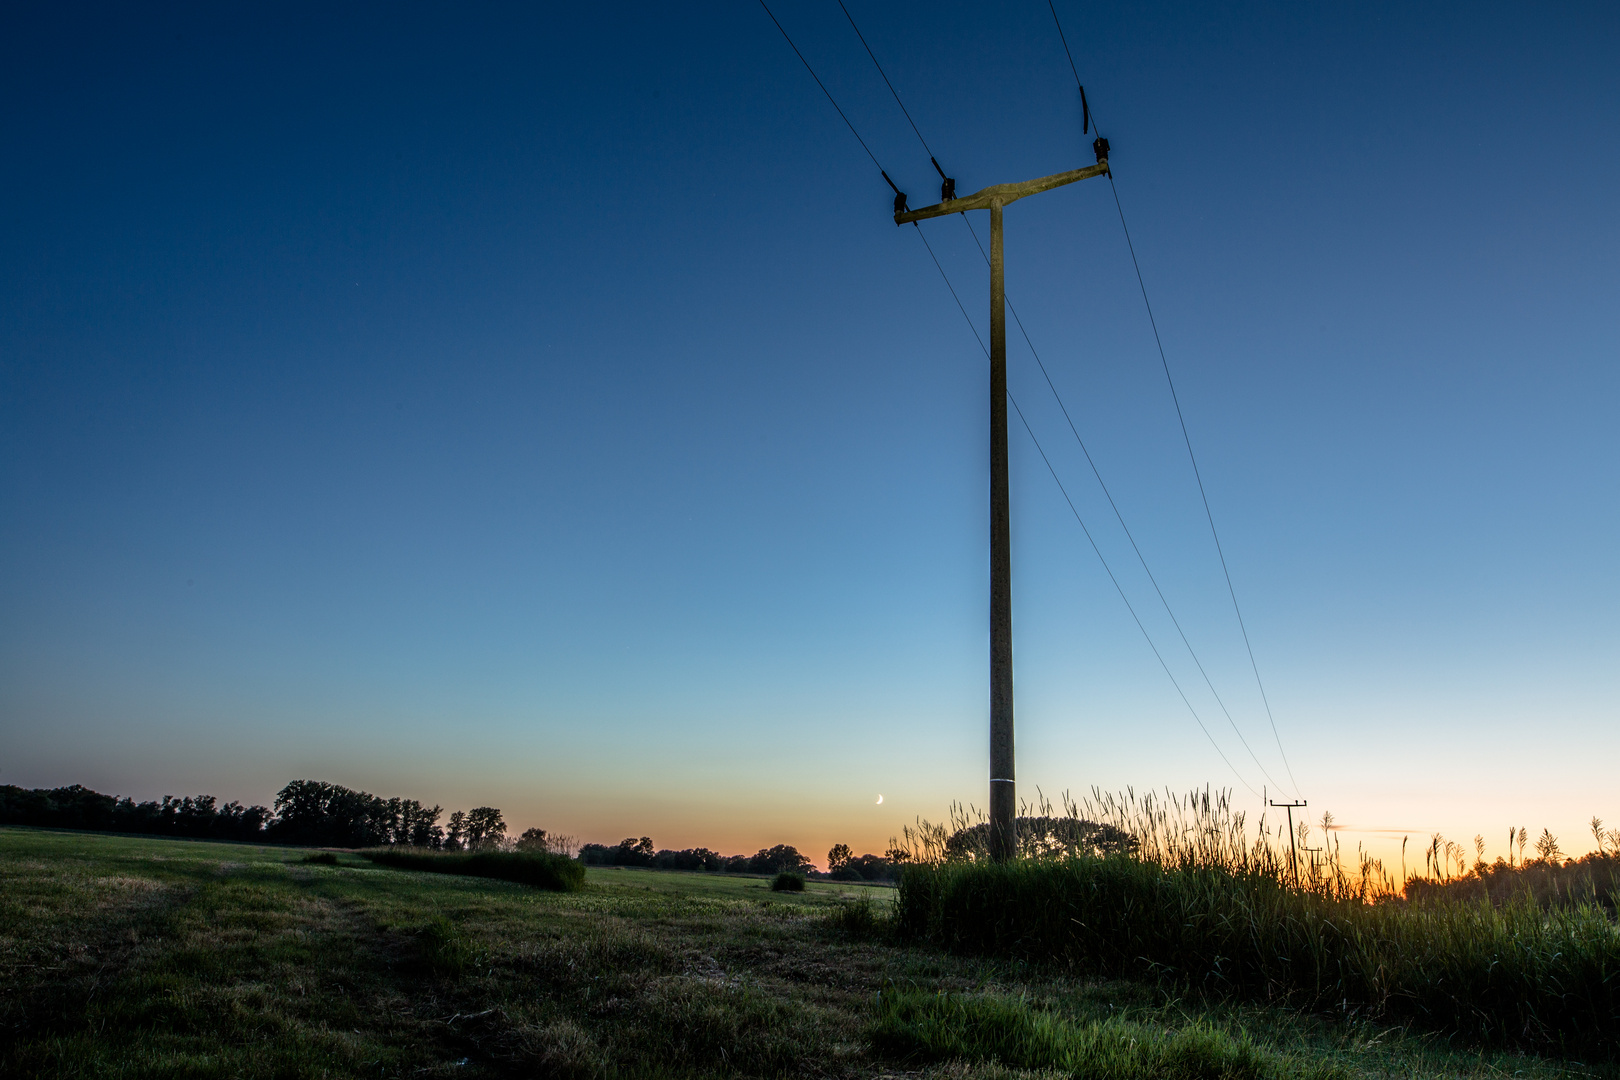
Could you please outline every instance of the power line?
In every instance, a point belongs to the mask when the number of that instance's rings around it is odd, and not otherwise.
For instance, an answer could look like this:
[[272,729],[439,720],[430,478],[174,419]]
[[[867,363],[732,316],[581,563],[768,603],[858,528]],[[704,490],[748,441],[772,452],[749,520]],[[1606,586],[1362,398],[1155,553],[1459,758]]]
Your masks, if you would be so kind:
[[[1185,647],[1215,700],[1248,754],[1269,781],[1277,783],[1250,746],[1213,683],[1157,581],[1092,457],[1052,379],[1012,303],[1008,300],[1007,305],[1072,433],[1131,546]],[[988,259],[969,221],[969,228],[983,256]]]
[[[1260,795],[1234,766],[1209,731],[1156,646],[1086,525],[1013,394],[1009,391],[1008,398],[1070,509],[1116,590],[1153,653],[1206,738],[1239,781],[1256,796]],[[919,226],[917,232],[975,338],[988,358],[989,352],[942,266]]]
[[1234,610],[1276,743],[1297,796],[1299,789],[1281,741],[1258,668],[1216,527],[1180,405],[1141,272],[1119,200],[1117,188],[1110,173],[1110,184],[1146,307],[1161,360],[1195,477]]
[[932,157],[932,153],[920,131],[901,100],[892,83],[888,78],[842,0],[838,0],[841,9],[879,72],[925,150]]
[[771,11],[764,0],[760,0],[760,4],[826,97],[873,163],[888,180],[887,175],[878,160],[857,131],[852,123],[814,71],[812,67]]
[[1044,450],[1040,444],[1015,398],[1009,393],[1008,397],[1064,498],[1104,567],[1121,598],[1154,654],[1211,745],[1233,773],[1252,793],[1259,795],[1232,763],[1216,742],[1190,702],[1137,615],[1112,571],[1103,559],[1095,541],[1079,514]]
[[1068,45],[1055,9],[1055,4],[1053,0],[1049,0],[1049,4],[1062,44],[1078,86],[1080,86],[1081,82],[1074,59]]
[[[1144,279],[1128,228],[1112,170],[1109,171],[1109,181],[1122,227],[1161,361],[1190,460],[1234,610],[1277,747],[1297,794],[1299,789],[1281,740],[1263,683],[1235,591],[1196,458],[1152,310]],[[1079,88],[1081,83],[1072,53],[1069,49],[1053,0],[1049,0],[1049,8]]]
[[[1073,435],[1077,442],[1119,523],[1157,594],[1162,604],[1205,683],[1246,751],[1259,769],[1272,784],[1277,783],[1252,748],[1216,689],[1207,671],[1202,663],[1169,603],[1125,521],[1122,514],[1106,484],[1101,476],[1100,471],[1085,445],[1065,404],[1017,312],[1010,299],[1006,299],[1006,304],[1027,344],[1050,390],[1057,402]],[[931,162],[943,178],[944,174],[920,130],[903,102],[896,88],[882,67],[880,62],[853,18],[843,0],[837,0],[840,7],[885,84],[925,150],[929,155]],[[965,213],[960,215],[964,224],[968,229],[987,264],[989,264],[989,258],[971,222]],[[1078,73],[1059,24],[1058,29],[1078,84]],[[920,224],[913,222],[918,228],[921,236]],[[1052,7],[1053,14],[1056,21],[1055,7]],[[935,266],[939,266],[937,258]],[[945,271],[940,267],[942,275]],[[968,325],[972,326],[971,318]]]
[[[1254,789],[1230,761],[1213,737],[1190,701],[1154,643],[1151,636],[1138,616],[1100,550],[1092,537],[1090,532],[1067,493],[1066,489],[1057,475],[1050,462],[1023,413],[1012,394],[1008,392],[1008,400],[1013,406],[1025,428],[1047,466],[1076,519],[1098,557],[1110,579],[1139,629],[1142,633],[1150,648],[1170,679],[1178,694],[1181,698],[1208,741],[1242,784],[1253,793]],[[785,29],[770,10],[764,0],[760,0],[760,4],[801,62],[828,100],[843,121],[871,160],[892,188],[899,194],[898,190],[866,142],[859,134],[857,130],[826,87]],[[914,222],[914,226],[917,230],[917,234],[923,243],[957,305],[961,311],[976,339],[987,356],[989,355],[988,350],[985,346],[983,340],[979,337],[978,332],[942,266],[927,241],[919,225]],[[867,51],[891,91],[902,110],[906,115],[909,122],[911,119],[893,86],[889,81],[868,46]],[[849,14],[847,8],[843,9],[857,35],[862,41],[863,46],[866,46],[865,40]],[[929,148],[913,121],[913,129],[924,146],[925,151]],[[940,169],[937,162],[933,160],[933,154],[929,156],[936,169]],[[1055,396],[1056,390],[1054,385],[1052,389]],[[1035,351],[1031,343],[1032,355]],[[1061,398],[1059,398],[1060,408],[1062,405]],[[971,223],[968,223],[971,232],[972,230]],[[975,231],[974,236],[977,243],[977,236]],[[1036,354],[1037,362],[1039,363],[1038,353]],[[1065,416],[1069,415],[1065,407]],[[1241,732],[1238,732],[1240,739],[1242,739]],[[1028,342],[1028,336],[1026,331],[1025,336]],[[1020,329],[1024,329],[1019,321]],[[1079,438],[1076,430],[1075,434],[1077,439]],[[1014,312],[1015,320],[1017,319],[1016,312]],[[1047,382],[1051,385],[1049,376]],[[1116,506],[1115,513],[1119,514]],[[1150,580],[1153,575],[1149,572]],[[1045,370],[1042,364],[1043,375]],[[1186,639],[1183,633],[1184,644]],[[1188,644],[1189,652],[1192,649]],[[1101,483],[1100,473],[1098,478]],[[843,7],[841,0],[839,5]],[[1082,441],[1082,449],[1085,449]],[[1199,668],[1202,672],[1202,664]],[[1094,472],[1096,466],[1093,464]],[[1176,625],[1179,631],[1179,624]],[[981,244],[981,254],[983,249]],[[1139,559],[1141,557],[1138,550]],[[897,208],[899,203],[897,199]],[[1073,428],[1071,420],[1071,429]],[[1087,455],[1089,462],[1089,453]],[[1121,522],[1123,527],[1123,518]],[[1172,621],[1174,617],[1172,612]],[[1110,495],[1110,503],[1112,499]],[[1134,539],[1132,542],[1134,547]],[[1157,584],[1155,580],[1155,588]],[[1247,745],[1245,741],[1245,749]],[[1167,611],[1168,606],[1166,601]]]

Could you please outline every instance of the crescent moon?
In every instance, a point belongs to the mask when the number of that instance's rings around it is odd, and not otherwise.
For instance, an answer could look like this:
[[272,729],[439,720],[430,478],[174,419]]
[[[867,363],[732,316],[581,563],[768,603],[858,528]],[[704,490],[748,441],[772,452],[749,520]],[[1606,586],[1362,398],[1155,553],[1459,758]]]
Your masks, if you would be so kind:
[[876,800],[876,804],[881,805],[883,802],[883,795],[879,794]]

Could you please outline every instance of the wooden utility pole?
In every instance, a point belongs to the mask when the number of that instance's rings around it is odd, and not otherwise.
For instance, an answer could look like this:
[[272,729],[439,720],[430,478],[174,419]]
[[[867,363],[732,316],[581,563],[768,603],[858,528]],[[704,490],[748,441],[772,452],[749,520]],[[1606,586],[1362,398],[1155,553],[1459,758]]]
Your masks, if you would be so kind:
[[[989,209],[991,225],[990,258],[991,561],[990,726],[990,855],[999,861],[1011,858],[1017,851],[1014,736],[1007,396],[1003,251],[1003,208],[1010,202],[1068,184],[1109,173],[1107,142],[1099,138],[1094,145],[1098,164],[1029,181],[991,186],[971,195],[915,210],[905,210],[903,195],[896,199],[896,225],[972,210]],[[955,186],[949,180],[944,195]]]

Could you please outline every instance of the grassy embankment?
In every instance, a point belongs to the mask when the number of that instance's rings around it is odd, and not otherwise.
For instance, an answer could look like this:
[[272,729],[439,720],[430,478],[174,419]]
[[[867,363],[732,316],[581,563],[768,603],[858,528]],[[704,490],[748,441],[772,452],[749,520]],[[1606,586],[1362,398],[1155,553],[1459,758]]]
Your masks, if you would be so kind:
[[961,952],[1049,962],[1097,976],[1158,978],[1185,988],[1312,1009],[1358,1012],[1382,1023],[1412,1023],[1477,1040],[1607,1057],[1620,1052],[1620,929],[1603,908],[1589,905],[1545,911],[1529,900],[1498,907],[1478,901],[1438,901],[1419,905],[1375,904],[1289,888],[1272,876],[1209,868],[1173,868],[1116,856],[989,865],[970,864],[912,867],[901,880],[899,906],[901,925],[916,938]]
[[811,881],[803,893],[772,892],[764,880],[637,870],[592,870],[578,892],[550,892],[490,879],[389,870],[347,853],[330,865],[304,862],[308,850],[8,829],[0,837],[0,1075],[160,1077],[559,1076],[868,1076],[897,1073],[963,1080],[1051,1077],[1556,1077],[1593,1075],[1570,1062],[1475,1050],[1366,1024],[1325,1021],[1265,1007],[1185,1002],[1148,983],[1073,978],[1049,969],[897,945],[852,900],[870,900],[881,924],[892,890]]
[[1461,880],[1409,881],[1404,900],[1374,859],[1347,868],[1334,848],[1295,870],[1272,833],[1251,834],[1224,798],[1196,792],[1191,798],[1106,800],[1086,811],[1132,838],[1133,854],[1054,850],[1004,864],[939,856],[939,834],[910,833],[933,859],[908,867],[900,883],[896,920],[905,937],[965,954],[1029,960],[1098,977],[1150,978],[1189,991],[1360,1016],[1375,1022],[1410,1024],[1475,1041],[1613,1060],[1620,1056],[1620,924],[1603,904],[1597,875],[1612,873],[1615,857],[1604,852],[1557,871],[1569,878],[1559,902],[1550,904],[1528,885],[1496,901],[1456,889]]

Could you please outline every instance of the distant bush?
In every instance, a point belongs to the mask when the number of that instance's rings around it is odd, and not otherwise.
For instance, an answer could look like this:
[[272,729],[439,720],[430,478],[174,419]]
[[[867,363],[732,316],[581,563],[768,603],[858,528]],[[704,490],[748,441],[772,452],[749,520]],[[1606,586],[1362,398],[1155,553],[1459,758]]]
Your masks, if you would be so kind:
[[770,884],[771,891],[781,891],[804,892],[806,885],[806,879],[803,874],[784,871],[775,875]]
[[336,865],[338,861],[336,854],[329,852],[317,852],[305,856],[301,861],[307,864]]
[[424,849],[394,847],[369,849],[360,853],[372,862],[400,869],[483,877],[512,881],[554,891],[576,891],[584,885],[585,869],[583,864],[564,856],[542,852],[493,851],[447,852]]

